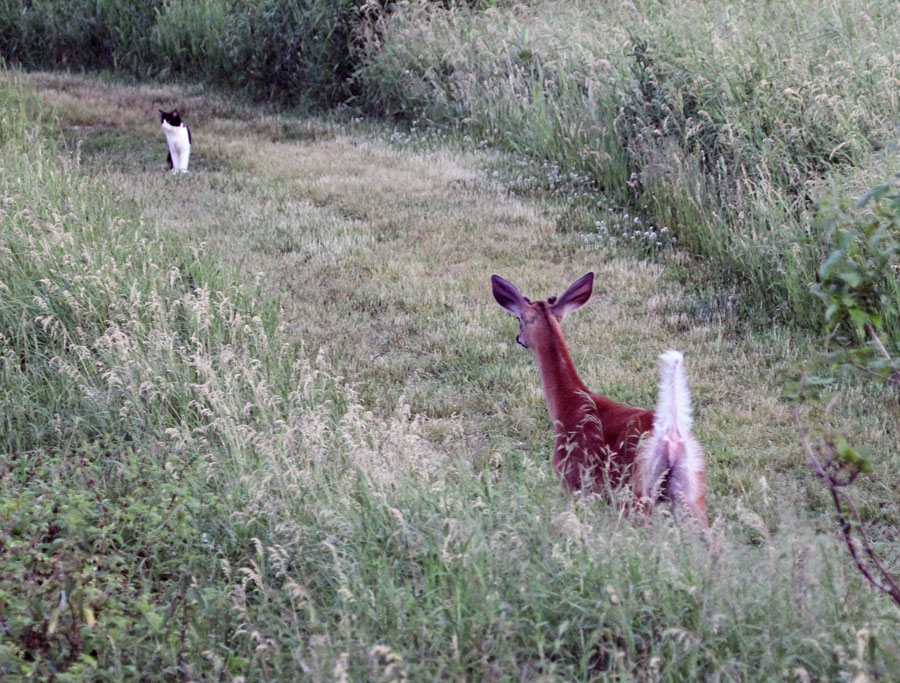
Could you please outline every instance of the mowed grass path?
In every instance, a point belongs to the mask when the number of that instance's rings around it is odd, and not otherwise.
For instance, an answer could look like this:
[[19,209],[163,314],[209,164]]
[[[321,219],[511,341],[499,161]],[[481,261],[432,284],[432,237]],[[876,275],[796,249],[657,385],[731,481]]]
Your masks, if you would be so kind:
[[[828,532],[834,531],[823,492],[805,468],[780,390],[786,374],[810,343],[789,330],[745,331],[740,321],[704,303],[699,285],[687,292],[674,274],[691,273],[691,256],[672,252],[655,263],[603,249],[558,225],[564,208],[554,200],[516,197],[502,184],[507,160],[489,152],[463,152],[451,145],[401,145],[375,126],[273,115],[191,89],[120,86],[80,77],[34,74],[25,80],[56,113],[67,144],[87,171],[101,176],[123,201],[136,207],[153,235],[183,239],[279,304],[279,334],[297,342],[296,354],[316,361],[298,377],[316,386],[318,367],[336,381],[327,401],[345,403],[347,411],[279,404],[259,383],[261,399],[245,408],[257,422],[268,406],[286,422],[269,433],[231,413],[233,459],[211,464],[211,472],[245,497],[247,510],[233,510],[226,525],[251,520],[219,547],[255,540],[238,566],[245,575],[230,617],[216,617],[231,649],[247,659],[230,670],[276,678],[301,670],[313,680],[356,678],[588,679],[605,675],[676,680],[691,676],[755,679],[854,672],[882,673],[897,662],[898,643],[888,624],[894,609],[868,590]],[[709,512],[716,534],[715,554],[667,524],[632,525],[599,500],[578,500],[563,494],[549,467],[552,432],[531,354],[515,344],[516,322],[491,299],[489,277],[496,271],[532,297],[557,294],[588,269],[596,272],[595,297],[564,326],[575,365],[592,390],[633,405],[654,404],[657,354],[668,347],[685,351],[694,400],[696,431],[707,450]],[[192,127],[194,144],[189,175],[170,176],[156,109],[176,106]],[[890,438],[877,420],[854,428],[878,446]],[[298,389],[297,403],[323,393]]]
[[[452,148],[407,152],[365,127],[263,115],[223,100],[172,88],[126,88],[73,77],[34,75],[29,80],[47,104],[55,106],[70,142],[80,147],[84,163],[101,173],[153,223],[174,234],[185,235],[228,265],[238,264],[246,280],[261,278],[266,290],[281,301],[283,320],[312,356],[322,352],[364,401],[390,411],[401,394],[437,434],[462,432],[478,457],[487,457],[496,439],[511,439],[537,457],[553,445],[538,375],[529,352],[515,345],[516,321],[497,306],[490,293],[490,274],[499,272],[535,298],[560,293],[583,272],[596,271],[595,292],[588,307],[566,321],[565,333],[577,368],[592,389],[628,404],[652,406],[656,392],[656,355],[669,347],[686,353],[700,434],[708,445],[713,518],[734,509],[729,503],[721,509],[717,498],[752,495],[760,474],[771,479],[787,469],[794,480],[802,461],[784,404],[779,403],[781,372],[789,368],[793,346],[786,332],[740,341],[725,318],[714,322],[694,318],[679,284],[661,265],[586,247],[580,234],[557,231],[558,205],[513,197],[488,170],[501,162],[489,153],[468,154]],[[165,172],[165,146],[156,109],[178,106],[193,129],[192,174],[175,178]]]

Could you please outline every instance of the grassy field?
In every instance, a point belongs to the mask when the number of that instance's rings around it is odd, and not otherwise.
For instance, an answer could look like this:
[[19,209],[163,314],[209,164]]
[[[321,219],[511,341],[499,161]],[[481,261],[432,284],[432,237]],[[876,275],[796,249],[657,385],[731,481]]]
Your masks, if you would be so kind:
[[[890,679],[900,672],[897,609],[859,578],[837,538],[824,491],[808,472],[780,392],[794,365],[811,354],[815,340],[776,324],[749,329],[724,296],[711,301],[689,255],[665,245],[648,259],[561,223],[579,186],[558,193],[558,170],[425,134],[354,120],[292,119],[187,87],[130,87],[88,77],[30,74],[27,93],[4,87],[0,100],[2,271],[2,459],[0,474],[0,673],[4,678],[244,680],[679,680]],[[532,358],[515,344],[515,322],[491,299],[489,276],[498,272],[535,297],[557,293],[588,269],[598,273],[593,301],[565,322],[575,365],[592,389],[624,402],[649,406],[655,397],[655,356],[666,347],[685,351],[695,404],[697,433],[706,448],[714,551],[658,514],[651,524],[635,524],[602,501],[564,495],[548,464],[552,433]],[[892,567],[898,567],[895,439],[876,395],[848,387],[841,427],[885,456],[858,491],[859,503]],[[195,133],[190,175],[170,176],[156,111],[177,103]],[[619,225],[634,218],[611,211],[601,220]]]
[[[700,258],[694,264],[737,298],[747,314],[821,332],[820,302],[809,292],[818,266],[834,246],[817,213],[825,197],[856,197],[895,177],[898,159],[900,56],[899,10],[895,0],[796,0],[780,3],[633,0],[614,4],[571,0],[460,0],[401,2],[367,0],[264,0],[250,3],[231,0],[149,0],[137,8],[127,0],[9,0],[0,6],[0,57],[26,68],[91,70],[139,80],[200,82],[262,101],[397,119],[417,129],[451,127],[479,143],[514,152],[530,163],[544,163],[588,180],[619,206],[641,215],[650,246],[663,231]],[[633,241],[632,225],[620,222],[600,226],[592,212],[577,211],[561,216],[574,230]],[[894,312],[883,323],[893,338],[900,334],[900,313]],[[886,281],[887,298],[900,299],[900,280]]]

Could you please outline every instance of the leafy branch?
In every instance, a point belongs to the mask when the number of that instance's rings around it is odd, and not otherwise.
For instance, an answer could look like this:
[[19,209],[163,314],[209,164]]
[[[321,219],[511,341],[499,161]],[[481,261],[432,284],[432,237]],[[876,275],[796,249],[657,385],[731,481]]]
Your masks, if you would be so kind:
[[[844,541],[857,568],[871,585],[888,596],[900,607],[900,583],[885,567],[877,555],[847,491],[859,476],[872,472],[872,464],[865,453],[849,444],[844,436],[832,433],[828,421],[841,396],[833,396],[824,410],[825,425],[823,438],[812,440],[800,416],[800,404],[836,382],[838,373],[850,368],[869,380],[885,384],[888,391],[900,389],[900,366],[895,349],[899,347],[898,302],[900,298],[900,270],[898,242],[900,235],[900,194],[891,183],[873,189],[854,205],[842,201],[825,217],[824,224],[834,248],[818,269],[819,281],[811,289],[827,305],[824,316],[828,331],[825,341],[830,353],[825,358],[828,371],[825,376],[814,377],[804,373],[793,396],[792,415],[809,466],[828,489]],[[894,415],[900,425],[900,403],[893,403]]]

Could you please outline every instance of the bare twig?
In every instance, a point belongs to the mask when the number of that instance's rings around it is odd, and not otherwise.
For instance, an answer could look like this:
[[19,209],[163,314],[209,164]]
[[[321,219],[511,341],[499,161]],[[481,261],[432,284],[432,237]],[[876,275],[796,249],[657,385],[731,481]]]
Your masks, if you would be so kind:
[[[800,418],[798,406],[794,405],[791,410],[793,420],[795,424],[809,464],[818,477],[826,483],[836,511],[839,527],[852,558],[858,569],[872,586],[888,595],[896,604],[900,606],[900,586],[879,560],[864,529],[857,511],[850,500],[841,489],[851,484],[859,474],[859,470],[840,462],[837,457],[836,449],[829,439],[822,447],[827,451],[824,465],[810,441],[806,430]],[[848,472],[847,479],[838,479],[833,472]],[[829,403],[829,412],[834,402]]]

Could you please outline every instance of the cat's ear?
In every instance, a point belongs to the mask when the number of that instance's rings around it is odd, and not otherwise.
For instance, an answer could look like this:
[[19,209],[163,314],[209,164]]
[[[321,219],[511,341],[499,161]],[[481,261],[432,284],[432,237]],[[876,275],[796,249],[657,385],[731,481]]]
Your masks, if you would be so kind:
[[179,117],[179,111],[176,109],[174,109],[171,113],[172,116],[175,117]]

